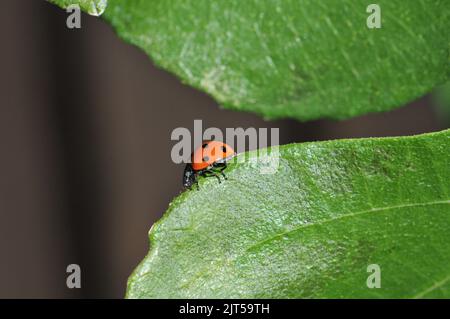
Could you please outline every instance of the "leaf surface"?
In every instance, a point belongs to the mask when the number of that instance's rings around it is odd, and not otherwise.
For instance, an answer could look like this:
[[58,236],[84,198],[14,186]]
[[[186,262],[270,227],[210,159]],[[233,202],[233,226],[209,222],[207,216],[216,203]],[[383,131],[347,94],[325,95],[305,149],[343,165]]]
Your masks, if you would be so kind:
[[64,8],[66,8],[72,5],[79,5],[80,8],[86,12],[91,15],[98,16],[102,15],[106,8],[108,3],[108,0],[50,0],[50,2],[52,2]]
[[[226,108],[259,113],[267,118],[289,117],[304,120],[323,118],[342,119],[372,112],[386,111],[400,106],[426,93],[449,78],[449,44],[450,14],[447,1],[442,0],[428,1],[378,0],[381,10],[381,29],[368,29],[366,22],[371,13],[366,11],[369,2],[361,0],[244,0],[170,0],[110,0],[104,16],[114,27],[120,37],[144,50],[160,66],[177,75],[186,83],[207,92]],[[62,6],[70,2],[93,3],[106,1],[52,0]]]
[[[150,231],[150,251],[129,279],[127,297],[133,298],[369,298],[450,297],[450,130],[410,137],[356,139],[286,145],[258,157],[256,152],[242,154],[225,170],[228,180],[219,184],[215,178],[200,179],[200,191],[192,190],[183,193],[173,201],[165,215]],[[373,264],[379,265],[381,272],[381,288],[368,289],[366,282],[370,274],[366,269]],[[276,164],[278,157],[278,166],[274,174],[261,174],[261,168]],[[243,156],[249,157],[242,163]]]

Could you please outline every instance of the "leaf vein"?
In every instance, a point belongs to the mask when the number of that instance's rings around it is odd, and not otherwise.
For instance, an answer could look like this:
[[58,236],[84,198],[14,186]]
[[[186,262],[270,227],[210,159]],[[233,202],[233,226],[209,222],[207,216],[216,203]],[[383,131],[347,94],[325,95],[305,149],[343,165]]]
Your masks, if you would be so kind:
[[301,225],[287,231],[282,232],[274,235],[268,238],[255,243],[245,250],[248,251],[260,246],[289,234],[294,233],[302,229],[308,228],[314,226],[319,226],[336,220],[363,215],[368,213],[377,212],[402,208],[435,205],[446,204],[450,204],[450,200],[440,200],[442,201],[437,201],[421,203],[414,203],[399,205],[390,206],[382,207],[375,207],[371,209],[357,212],[353,213],[345,214],[335,217],[316,222],[317,223],[310,223],[305,225]]
[[450,275],[447,276],[447,277],[440,281],[433,284],[433,285],[419,293],[414,296],[413,299],[418,299],[422,298],[426,295],[435,290],[441,287],[450,281]]

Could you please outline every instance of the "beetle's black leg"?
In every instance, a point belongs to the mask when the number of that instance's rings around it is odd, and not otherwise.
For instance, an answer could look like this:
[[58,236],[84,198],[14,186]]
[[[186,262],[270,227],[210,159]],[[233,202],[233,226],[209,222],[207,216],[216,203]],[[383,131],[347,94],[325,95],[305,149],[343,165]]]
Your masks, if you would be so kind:
[[224,172],[223,172],[227,166],[226,167],[226,163],[222,163],[222,165],[218,166],[219,172],[224,178],[226,180],[228,179]]
[[226,180],[228,179],[224,172],[223,172],[226,168],[227,166],[226,162],[217,162],[213,164],[213,169],[207,171],[211,171],[214,174],[220,174],[222,177],[223,175],[224,180]]
[[222,182],[219,175],[215,172],[211,170],[205,170],[203,174],[205,177],[209,177],[214,176],[218,179],[219,185]]
[[215,176],[218,180],[219,184],[222,182],[219,175],[217,173],[213,172],[213,176]]

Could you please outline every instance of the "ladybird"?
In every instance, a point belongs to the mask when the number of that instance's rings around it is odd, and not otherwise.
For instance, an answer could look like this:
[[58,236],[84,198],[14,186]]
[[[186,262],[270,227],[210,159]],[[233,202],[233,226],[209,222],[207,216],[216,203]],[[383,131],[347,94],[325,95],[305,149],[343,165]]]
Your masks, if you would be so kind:
[[201,146],[194,151],[191,156],[191,162],[186,165],[183,176],[183,186],[189,188],[194,184],[198,187],[198,176],[210,177],[215,176],[218,180],[220,184],[221,182],[220,174],[226,180],[227,178],[223,171],[227,166],[227,161],[236,155],[233,149],[228,145],[219,141],[204,141]]

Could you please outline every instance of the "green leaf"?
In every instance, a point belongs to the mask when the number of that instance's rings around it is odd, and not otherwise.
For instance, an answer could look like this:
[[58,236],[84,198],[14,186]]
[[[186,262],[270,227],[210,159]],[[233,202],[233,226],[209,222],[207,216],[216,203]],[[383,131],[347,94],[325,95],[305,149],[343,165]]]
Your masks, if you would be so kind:
[[433,93],[433,101],[437,112],[441,121],[447,125],[447,127],[450,126],[450,82],[447,82],[447,83],[435,89]]
[[[249,155],[248,161],[229,164],[225,172],[229,179],[219,184],[215,178],[200,179],[200,190],[186,191],[173,201],[164,217],[151,228],[150,235],[151,250],[129,279],[127,298],[311,298],[340,297],[361,298],[450,297],[450,130],[441,132],[409,137],[340,140],[288,145],[279,147],[279,166],[274,174],[261,174],[260,169],[266,160],[270,163],[277,163],[276,148],[270,154],[256,158],[256,151],[239,155],[238,159]],[[366,282],[368,277],[367,266],[375,263],[381,268],[381,288],[368,289]]]
[[91,15],[98,16],[102,15],[106,8],[108,3],[108,0],[50,0],[50,2],[52,2],[64,8],[66,8],[71,5],[76,4],[80,6],[80,8]]
[[[358,0],[244,0],[192,0],[150,1],[110,0],[105,16],[123,39],[143,49],[160,66],[176,74],[185,82],[210,94],[226,108],[259,113],[267,118],[293,117],[302,120],[322,118],[346,118],[362,114],[389,110],[400,106],[426,93],[449,78],[449,44],[450,14],[447,1],[441,0],[429,1],[379,0],[382,24],[380,29],[370,29],[366,26],[368,1]],[[67,2],[55,0],[59,4]]]

